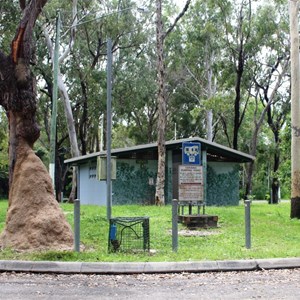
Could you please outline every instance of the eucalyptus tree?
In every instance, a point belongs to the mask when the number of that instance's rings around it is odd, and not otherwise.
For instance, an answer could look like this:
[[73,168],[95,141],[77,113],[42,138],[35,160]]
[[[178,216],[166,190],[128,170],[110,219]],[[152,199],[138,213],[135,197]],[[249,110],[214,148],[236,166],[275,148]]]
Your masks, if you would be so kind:
[[115,112],[118,117],[119,122],[126,124],[128,131],[128,137],[133,139],[137,144],[154,142],[157,137],[156,125],[157,123],[157,104],[155,100],[156,93],[155,70],[155,55],[150,43],[141,44],[141,50],[133,49],[123,50],[121,55],[115,60],[115,69],[114,94],[113,92]]
[[[220,28],[222,25],[220,15],[220,10],[215,1],[196,1],[191,7],[183,20],[175,32],[178,36],[182,36],[180,41],[172,41],[176,46],[173,56],[169,60],[174,69],[173,73],[179,74],[178,86],[175,89],[175,93],[183,94],[189,101],[184,101],[185,105],[189,103],[193,103],[194,108],[188,110],[189,116],[198,126],[198,135],[201,135],[204,127],[206,132],[205,137],[212,142],[219,118],[218,115],[222,114],[222,110],[216,110],[212,104],[217,95],[218,67],[218,63],[221,59],[221,49]],[[192,131],[193,127],[191,123],[190,127]]]
[[158,90],[157,94],[158,112],[158,122],[157,126],[158,135],[157,139],[158,151],[158,166],[156,184],[155,203],[158,205],[165,204],[164,187],[165,189],[165,164],[166,156],[165,143],[166,135],[167,101],[166,97],[165,84],[165,71],[164,44],[165,40],[168,35],[174,28],[178,22],[184,15],[188,9],[188,8],[192,0],[187,0],[185,6],[175,19],[173,23],[170,25],[166,31],[164,31],[164,27],[162,13],[162,0],[156,0],[156,44],[157,66],[157,82]]
[[[279,137],[281,128],[285,125],[285,121],[289,110],[289,95],[288,90],[290,86],[286,83],[288,79],[289,54],[288,47],[288,27],[284,7],[279,7],[274,3],[269,3],[259,7],[253,19],[252,25],[256,38],[252,39],[252,48],[256,50],[256,55],[248,65],[251,69],[253,81],[250,87],[251,96],[255,102],[256,108],[253,115],[253,128],[249,152],[254,156],[256,156],[259,133],[266,120],[274,136],[275,150],[273,164],[272,190],[270,203],[278,203],[279,179],[276,174],[279,168],[280,159],[279,152]],[[246,195],[251,194],[252,188],[252,177],[254,169],[254,161],[247,167],[247,176]]]
[[[65,218],[54,197],[52,185],[48,172],[42,162],[34,153],[33,146],[40,134],[36,119],[36,85],[35,78],[31,71],[30,64],[34,62],[34,54],[33,47],[35,43],[33,34],[36,21],[48,0],[34,0],[30,1],[20,0],[19,7],[21,12],[18,16],[19,20],[15,36],[11,38],[11,47],[9,51],[5,46],[0,52],[0,104],[4,109],[8,117],[9,129],[9,206],[6,219],[6,225],[0,237],[1,247],[8,247],[20,249],[41,248],[72,248],[73,240],[71,229]],[[5,23],[0,24],[5,28]]]
[[290,24],[291,50],[291,136],[292,140],[291,151],[291,218],[300,218],[300,156],[299,152],[300,146],[300,92],[299,87],[300,83],[299,72],[300,68],[299,63],[299,1],[295,0],[289,0]]
[[78,136],[82,155],[99,148],[99,121],[104,113],[106,108],[106,64],[107,52],[106,43],[108,38],[112,39],[114,60],[113,67],[113,120],[115,124],[121,121],[124,116],[123,111],[129,111],[129,107],[134,106],[135,102],[123,97],[127,94],[134,96],[126,89],[135,84],[129,80],[135,75],[127,75],[133,63],[134,57],[138,55],[143,41],[141,31],[143,23],[142,14],[138,12],[134,1],[118,2],[111,2],[107,1],[104,5],[94,5],[93,9],[85,1],[81,5],[81,9],[86,16],[78,27],[77,38],[72,54],[72,58],[68,72],[70,74],[69,78],[70,94],[73,95],[75,101],[74,110],[75,117],[78,121]]
[[[77,0],[73,0],[71,9],[72,13],[70,17],[70,23],[68,31],[70,31],[69,38],[64,44],[60,40],[58,41],[59,45],[57,49],[55,49],[50,36],[49,30],[47,28],[46,24],[43,24],[43,33],[45,37],[45,41],[51,61],[53,71],[54,69],[54,59],[56,54],[58,57],[58,69],[57,74],[53,75],[54,80],[57,80],[57,86],[60,92],[61,98],[64,106],[64,110],[67,122],[66,123],[68,131],[69,138],[72,157],[76,157],[80,154],[78,145],[76,132],[72,109],[71,106],[71,101],[69,96],[67,87],[63,79],[63,75],[60,70],[61,70],[61,66],[68,57],[74,45],[77,25],[78,23],[78,15],[77,8],[78,2]],[[75,198],[76,188],[76,167],[73,168],[72,190],[70,194],[69,201],[73,202]],[[56,188],[62,185],[60,181],[61,175],[59,171],[58,174],[55,172],[53,173],[59,176],[55,176],[55,186],[58,197],[59,199],[62,191]],[[61,31],[61,24],[60,19],[56,23],[56,27],[53,32]],[[56,167],[60,165],[55,163],[56,171],[60,170]],[[61,48],[63,48],[63,52],[59,53]],[[53,96],[51,101],[56,101]],[[51,97],[54,91],[52,90]],[[58,53],[54,54],[56,50]],[[51,144],[50,147],[54,147]],[[54,156],[57,158],[57,155]]]
[[[15,26],[19,21],[20,16],[20,12],[17,5],[11,1],[3,1],[0,6],[0,39],[1,51],[8,53],[11,47],[11,38],[15,33]],[[4,110],[0,106],[0,186],[0,195],[8,197],[8,164],[8,129],[7,118]]]
[[[221,11],[221,15],[224,31],[224,36],[225,45],[223,53],[223,64],[230,67],[226,70],[224,70],[222,76],[225,81],[225,85],[231,84],[230,85],[230,92],[234,91],[233,117],[233,124],[229,126],[232,127],[232,140],[231,145],[234,149],[238,149],[239,143],[238,144],[239,131],[242,124],[250,97],[247,88],[249,87],[248,62],[255,53],[251,46],[251,41],[253,37],[253,28],[252,24],[253,16],[252,0],[242,0],[237,2],[229,1],[216,1]],[[224,126],[228,127],[228,122],[226,122]],[[231,83],[234,82],[233,87]]]

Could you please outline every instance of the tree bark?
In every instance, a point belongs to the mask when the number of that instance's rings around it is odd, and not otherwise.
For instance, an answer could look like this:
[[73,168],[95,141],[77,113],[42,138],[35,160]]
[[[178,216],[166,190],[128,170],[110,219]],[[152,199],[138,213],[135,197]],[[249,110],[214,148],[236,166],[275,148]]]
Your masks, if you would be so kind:
[[[205,57],[205,61],[207,80],[207,101],[208,101],[213,97],[214,97],[216,90],[216,86],[215,82],[213,85],[213,68],[212,70],[213,64],[213,59],[214,53],[210,51],[207,43],[206,42],[205,53],[206,53]],[[213,113],[212,109],[208,109],[206,112],[206,136],[208,141],[212,141],[213,139]]]
[[157,137],[158,145],[158,168],[156,184],[156,188],[155,201],[156,205],[165,205],[165,195],[164,191],[165,185],[166,158],[165,139],[166,124],[167,114],[167,103],[165,91],[165,75],[164,52],[164,40],[168,34],[172,31],[178,22],[184,15],[188,9],[188,8],[192,0],[187,0],[185,5],[183,9],[176,18],[172,25],[168,29],[164,34],[163,28],[162,13],[162,0],[156,0],[156,39],[157,61],[157,72],[158,94],[157,98],[158,106],[158,139]]
[[299,37],[298,33],[299,27],[298,23],[299,3],[297,0],[290,0],[290,25],[291,47],[291,140],[292,138],[291,145],[291,212],[290,217],[300,219],[300,89],[299,91],[300,82],[299,71],[300,73],[299,62]]
[[280,182],[278,176],[276,175],[280,165],[280,144],[279,131],[281,127],[278,123],[277,126],[273,123],[270,114],[268,117],[268,122],[272,129],[274,135],[275,149],[273,167],[273,173],[274,175],[272,179],[272,183],[271,187],[272,191],[271,197],[269,201],[269,204],[278,204],[279,202],[279,194]]
[[4,108],[7,114],[9,123],[9,205],[6,220],[5,228],[0,237],[0,246],[18,249],[72,249],[73,239],[72,231],[54,197],[54,193],[50,177],[41,160],[34,154],[33,147],[34,143],[39,137],[40,131],[36,121],[36,83],[30,68],[30,62],[32,54],[32,38],[35,22],[47,0],[32,0],[24,7],[22,20],[21,20],[15,37],[12,42],[11,54],[6,56],[0,51],[0,103]]
[[[58,77],[58,87],[60,91],[64,106],[65,116],[66,116],[69,138],[71,146],[71,151],[72,157],[77,157],[80,155],[77,138],[74,119],[69,97],[66,87],[62,79],[62,76],[59,72]],[[69,202],[72,203],[74,202],[76,196],[77,184],[77,167],[73,167],[72,174],[72,187],[71,192],[69,196]]]
[[157,60],[157,70],[158,92],[158,157],[158,168],[156,184],[156,188],[155,203],[158,205],[165,204],[165,196],[164,192],[165,180],[165,162],[166,158],[165,141],[166,119],[166,111],[165,88],[165,76],[164,53],[163,49],[164,45],[163,27],[162,16],[162,0],[156,0],[156,15],[157,19],[156,30]]

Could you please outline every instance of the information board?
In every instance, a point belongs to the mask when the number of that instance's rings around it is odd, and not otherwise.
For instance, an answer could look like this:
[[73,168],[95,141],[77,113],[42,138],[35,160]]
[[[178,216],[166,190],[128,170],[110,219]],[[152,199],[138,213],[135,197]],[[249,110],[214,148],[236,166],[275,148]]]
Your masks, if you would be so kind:
[[203,185],[195,184],[186,184],[179,186],[179,201],[203,201],[204,197],[203,196]]
[[190,165],[180,165],[179,168],[179,185],[184,184],[203,184],[203,171],[202,166]]
[[204,191],[203,182],[203,167],[198,165],[180,165],[179,168],[179,201],[203,201],[204,199],[204,194],[203,189]]

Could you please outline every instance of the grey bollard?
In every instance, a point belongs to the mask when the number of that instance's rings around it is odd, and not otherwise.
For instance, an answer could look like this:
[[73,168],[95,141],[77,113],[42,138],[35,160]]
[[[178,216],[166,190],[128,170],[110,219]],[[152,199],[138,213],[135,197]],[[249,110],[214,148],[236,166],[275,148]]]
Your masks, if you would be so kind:
[[80,252],[80,201],[79,199],[75,199],[74,202],[74,251],[79,252]]
[[178,200],[174,199],[172,202],[172,248],[173,252],[177,252],[178,248]]
[[250,210],[251,200],[246,200],[244,201],[245,205],[245,236],[246,248],[249,249],[251,248],[251,217]]

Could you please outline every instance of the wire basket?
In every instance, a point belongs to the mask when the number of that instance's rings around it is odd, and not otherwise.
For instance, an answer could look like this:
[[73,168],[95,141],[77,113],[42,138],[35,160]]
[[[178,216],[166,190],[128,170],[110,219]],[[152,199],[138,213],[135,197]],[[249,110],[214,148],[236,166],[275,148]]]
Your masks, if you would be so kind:
[[142,251],[149,251],[150,247],[149,221],[149,217],[119,217],[117,218],[111,218],[110,221],[108,243],[108,251],[111,252],[121,251],[126,252],[133,251],[131,252]]

